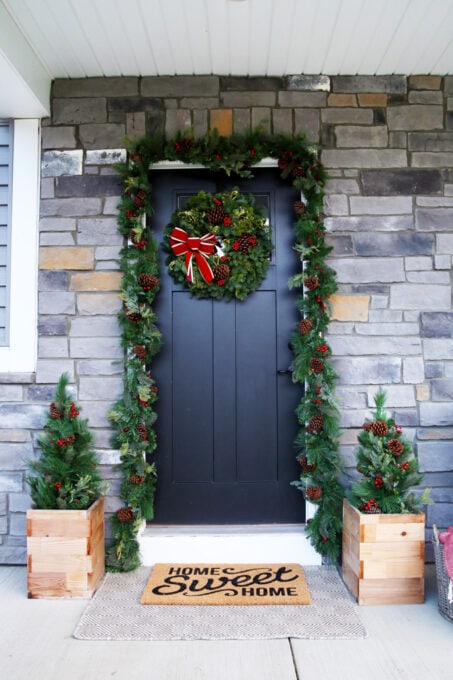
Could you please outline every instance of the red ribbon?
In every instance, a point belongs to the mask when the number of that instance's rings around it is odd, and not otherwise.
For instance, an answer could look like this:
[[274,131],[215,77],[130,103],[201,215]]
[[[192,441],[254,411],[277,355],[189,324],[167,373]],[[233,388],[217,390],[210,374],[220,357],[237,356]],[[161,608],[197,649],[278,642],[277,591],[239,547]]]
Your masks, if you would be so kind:
[[213,273],[207,260],[206,256],[214,253],[216,241],[216,235],[208,233],[201,237],[190,237],[185,230],[177,227],[172,230],[170,240],[170,244],[173,251],[176,256],[185,255],[185,261],[187,272],[186,277],[192,284],[193,280],[193,256],[194,256],[201,275],[206,283],[209,284],[213,281]]

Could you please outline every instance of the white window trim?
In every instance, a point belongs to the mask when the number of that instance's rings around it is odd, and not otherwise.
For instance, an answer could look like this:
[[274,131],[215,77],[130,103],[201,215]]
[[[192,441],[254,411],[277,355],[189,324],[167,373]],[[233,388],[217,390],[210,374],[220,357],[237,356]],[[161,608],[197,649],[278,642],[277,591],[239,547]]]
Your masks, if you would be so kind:
[[0,347],[0,372],[33,372],[36,366],[37,348],[37,297],[38,263],[38,221],[39,211],[40,123],[39,119],[18,119],[14,121],[11,208],[9,302],[9,346]]

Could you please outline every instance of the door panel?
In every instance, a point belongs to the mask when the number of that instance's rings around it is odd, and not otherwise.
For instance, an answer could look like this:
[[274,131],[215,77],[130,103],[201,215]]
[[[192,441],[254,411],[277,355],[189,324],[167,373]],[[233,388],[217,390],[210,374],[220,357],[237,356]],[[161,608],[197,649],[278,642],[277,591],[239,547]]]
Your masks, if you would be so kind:
[[244,192],[253,194],[269,213],[275,247],[266,279],[257,290],[243,302],[196,299],[168,275],[165,263],[166,255],[161,252],[161,290],[155,307],[163,335],[164,347],[153,363],[152,369],[159,386],[157,433],[158,447],[155,456],[158,472],[155,522],[181,524],[304,522],[304,505],[300,493],[289,483],[299,475],[293,442],[298,430],[294,412],[300,397],[300,387],[293,385],[289,374],[283,373],[291,361],[288,339],[297,319],[294,298],[288,288],[288,278],[297,271],[298,263],[293,249],[292,202],[296,197],[294,189],[281,181],[273,170],[257,170],[255,178],[243,181],[230,181],[209,171],[163,171],[152,176],[155,210],[152,226],[159,241],[173,211],[183,205],[187,197],[201,190],[216,192],[238,187]]

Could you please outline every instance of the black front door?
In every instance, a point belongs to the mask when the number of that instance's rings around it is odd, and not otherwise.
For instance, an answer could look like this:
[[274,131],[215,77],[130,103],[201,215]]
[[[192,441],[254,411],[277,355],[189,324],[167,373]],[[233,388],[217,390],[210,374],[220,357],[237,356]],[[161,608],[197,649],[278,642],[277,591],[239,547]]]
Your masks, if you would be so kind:
[[299,523],[304,521],[304,503],[300,492],[289,484],[299,475],[293,442],[298,428],[294,411],[300,397],[300,387],[294,385],[287,370],[292,358],[287,342],[297,319],[293,293],[288,289],[288,278],[300,267],[294,249],[292,201],[297,197],[293,188],[281,181],[275,170],[257,170],[254,179],[234,181],[203,170],[153,172],[152,180],[155,211],[151,224],[159,241],[173,211],[183,205],[187,197],[201,190],[215,193],[238,186],[241,191],[253,194],[256,201],[264,206],[271,222],[275,247],[266,279],[257,291],[241,302],[196,299],[168,275],[165,263],[166,254],[161,252],[161,287],[156,306],[159,326],[163,335],[163,349],[153,362],[152,372],[159,386],[156,463],[158,471],[155,522],[172,524]]

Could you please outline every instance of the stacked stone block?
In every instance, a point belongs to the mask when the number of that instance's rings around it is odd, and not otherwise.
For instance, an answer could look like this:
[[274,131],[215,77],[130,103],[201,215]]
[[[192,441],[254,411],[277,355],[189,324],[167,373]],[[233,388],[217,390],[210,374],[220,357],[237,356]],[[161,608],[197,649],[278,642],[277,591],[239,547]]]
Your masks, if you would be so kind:
[[116,261],[121,242],[116,229],[116,208],[121,190],[113,165],[125,157],[123,137],[159,133],[172,137],[178,130],[192,130],[198,138],[214,127],[224,136],[260,125],[271,133],[305,133],[309,141],[321,145],[321,157],[329,173],[325,205],[329,242],[333,248],[330,263],[337,271],[339,290],[332,300],[332,318],[328,337],[339,378],[337,394],[341,410],[341,447],[347,474],[354,475],[354,452],[360,427],[373,406],[373,397],[379,386],[386,390],[388,407],[413,441],[435,503],[428,510],[428,527],[453,525],[453,319],[451,277],[453,249],[453,77],[425,76],[292,76],[247,78],[209,75],[205,76],[97,78],[54,81],[51,118],[43,122],[39,294],[39,356],[35,374],[4,374],[0,376],[0,561],[24,561],[25,512],[30,501],[24,484],[23,458],[34,454],[36,437],[44,421],[43,413],[61,372],[68,371],[75,392],[93,429],[105,476],[112,482],[106,508],[115,510],[119,481],[114,467],[119,455],[110,448],[109,407],[122,389],[119,332],[116,316],[121,304],[118,294],[120,278]]

